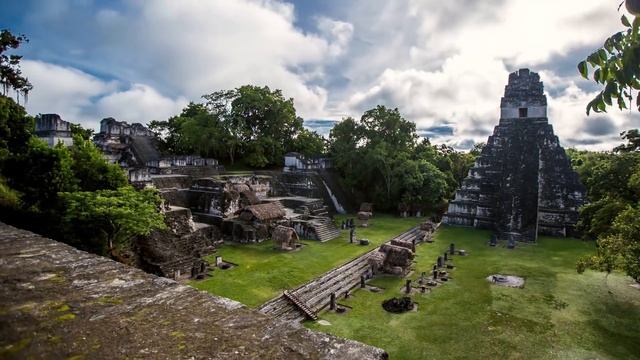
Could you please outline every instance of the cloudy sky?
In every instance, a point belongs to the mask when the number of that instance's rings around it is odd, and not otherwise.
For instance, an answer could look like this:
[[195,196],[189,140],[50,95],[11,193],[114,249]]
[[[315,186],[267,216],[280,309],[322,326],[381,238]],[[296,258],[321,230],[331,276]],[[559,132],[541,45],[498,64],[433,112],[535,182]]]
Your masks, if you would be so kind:
[[326,133],[330,127],[326,120],[338,120],[347,116],[356,117],[378,104],[399,108],[404,117],[416,123],[421,135],[462,149],[485,140],[498,121],[500,100],[509,73],[525,66],[541,74],[549,100],[549,117],[563,145],[591,149],[608,149],[619,143],[619,132],[640,126],[640,114],[615,110],[606,115],[586,116],[585,107],[598,88],[577,75],[576,64],[621,27],[617,7],[621,0],[392,0],[153,0],[94,1],[90,0],[6,0],[0,15],[0,27],[26,34],[31,40],[23,49],[23,71],[35,86],[27,105],[29,113],[59,113],[67,120],[95,128],[104,116],[143,124],[155,119],[164,119],[179,112],[190,101],[199,101],[202,94],[247,84],[264,85],[283,90],[286,96],[294,98],[299,115],[305,118],[307,125]]

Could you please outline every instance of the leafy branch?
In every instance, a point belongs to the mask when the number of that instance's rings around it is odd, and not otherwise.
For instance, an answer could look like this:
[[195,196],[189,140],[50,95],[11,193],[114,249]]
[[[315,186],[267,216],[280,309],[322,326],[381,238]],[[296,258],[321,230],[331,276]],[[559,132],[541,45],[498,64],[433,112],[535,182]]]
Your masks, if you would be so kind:
[[632,108],[635,94],[636,99],[635,106],[640,112],[640,97],[637,93],[640,89],[640,43],[639,38],[640,18],[636,17],[632,23],[624,14],[620,20],[627,29],[617,33],[608,38],[602,47],[590,55],[583,61],[578,64],[578,70],[584,79],[589,79],[590,75],[590,68],[594,69],[590,76],[595,81],[605,87],[587,106],[587,115],[592,111],[597,113],[606,112],[608,106],[616,106],[622,110]]

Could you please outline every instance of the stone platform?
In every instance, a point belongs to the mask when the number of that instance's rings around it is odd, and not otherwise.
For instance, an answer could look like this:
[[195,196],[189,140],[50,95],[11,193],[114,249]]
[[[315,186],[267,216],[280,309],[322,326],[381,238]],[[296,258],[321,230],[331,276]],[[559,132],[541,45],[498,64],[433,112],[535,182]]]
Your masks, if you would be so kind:
[[113,359],[135,358],[140,359],[383,359],[388,357],[383,350],[353,341],[315,332],[275,320],[230,300],[210,295],[167,279],[155,276],[99,256],[93,255],[41,236],[0,223],[0,352],[0,359],[44,358]]

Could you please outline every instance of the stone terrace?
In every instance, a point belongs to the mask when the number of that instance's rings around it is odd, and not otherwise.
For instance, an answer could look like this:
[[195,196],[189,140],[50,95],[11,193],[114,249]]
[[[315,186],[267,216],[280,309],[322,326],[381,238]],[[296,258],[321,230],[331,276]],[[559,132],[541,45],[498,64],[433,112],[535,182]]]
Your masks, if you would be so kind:
[[67,358],[116,359],[120,358],[263,359],[386,359],[386,353],[379,349],[356,342],[314,332],[289,324],[281,323],[230,300],[213,296],[167,279],[154,276],[105,258],[83,252],[49,239],[0,223],[0,341],[0,358]]

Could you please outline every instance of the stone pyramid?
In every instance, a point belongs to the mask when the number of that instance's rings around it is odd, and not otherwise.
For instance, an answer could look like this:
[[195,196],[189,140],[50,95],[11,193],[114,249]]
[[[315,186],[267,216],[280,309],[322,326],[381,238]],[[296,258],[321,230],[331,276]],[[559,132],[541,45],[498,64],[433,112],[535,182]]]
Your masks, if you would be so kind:
[[539,75],[527,69],[522,69],[510,75],[501,104],[501,119],[469,174],[456,194],[455,199],[450,202],[448,210],[443,219],[446,224],[493,230],[501,240],[533,242],[537,240],[537,235],[572,236],[578,217],[578,208],[585,203],[585,190],[572,168],[568,158],[547,118],[547,101]]

